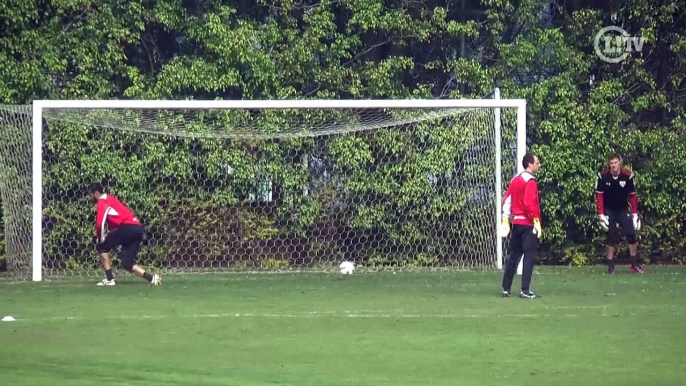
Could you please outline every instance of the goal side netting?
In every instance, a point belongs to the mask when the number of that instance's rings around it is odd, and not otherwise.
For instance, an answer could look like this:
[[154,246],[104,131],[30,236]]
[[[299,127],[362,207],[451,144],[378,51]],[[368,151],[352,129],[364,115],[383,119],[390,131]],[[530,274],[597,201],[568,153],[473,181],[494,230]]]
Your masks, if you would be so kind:
[[[161,273],[183,272],[305,270],[326,271],[335,269],[342,261],[352,261],[363,270],[458,269],[491,268],[498,266],[497,218],[498,172],[504,187],[516,171],[517,141],[517,109],[471,108],[397,109],[362,108],[330,109],[42,109],[42,204],[41,271],[44,276],[101,274],[95,244],[95,207],[85,199],[88,184],[99,183],[133,210],[144,224],[145,236],[137,262]],[[16,276],[30,275],[32,258],[32,110],[30,106],[0,106],[0,193],[2,222],[0,252],[7,271]],[[120,268],[115,251],[113,265]]]

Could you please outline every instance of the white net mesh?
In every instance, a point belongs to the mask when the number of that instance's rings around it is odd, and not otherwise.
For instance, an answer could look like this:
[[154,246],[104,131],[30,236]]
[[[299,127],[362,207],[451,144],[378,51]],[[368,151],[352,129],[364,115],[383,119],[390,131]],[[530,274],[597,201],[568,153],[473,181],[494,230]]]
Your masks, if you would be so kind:
[[16,275],[25,275],[29,273],[31,257],[31,215],[32,211],[31,202],[31,174],[32,170],[31,159],[31,109],[27,106],[6,106],[0,105],[0,195],[2,222],[0,226],[0,268],[6,268],[9,273]]
[[[89,183],[102,183],[106,191],[118,197],[140,217],[147,233],[137,262],[162,272],[189,272],[227,270],[329,270],[347,259],[366,269],[471,268],[495,267],[496,241],[494,109],[389,110],[369,109],[343,110],[215,110],[199,111],[159,110],[44,110],[43,207],[43,263],[45,275],[101,274],[95,246],[95,209],[84,198]],[[8,267],[14,273],[29,272],[31,245],[31,115],[28,107],[0,108],[2,120],[0,176]],[[515,110],[502,109],[502,131],[503,187],[515,171]]]

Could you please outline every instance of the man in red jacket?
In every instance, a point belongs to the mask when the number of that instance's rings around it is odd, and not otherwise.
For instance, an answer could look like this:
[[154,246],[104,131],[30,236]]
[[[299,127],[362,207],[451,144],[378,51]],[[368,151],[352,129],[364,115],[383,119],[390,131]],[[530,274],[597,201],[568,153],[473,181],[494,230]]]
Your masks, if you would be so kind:
[[97,285],[100,286],[114,286],[115,282],[111,268],[111,262],[109,254],[116,247],[121,246],[121,264],[124,269],[144,278],[153,285],[161,285],[161,276],[157,274],[151,275],[141,266],[134,264],[143,238],[144,231],[139,221],[133,212],[115,197],[104,193],[103,187],[99,184],[91,184],[88,189],[88,196],[92,203],[97,205],[96,230],[98,241],[97,248],[102,266],[106,274],[106,278]]
[[510,247],[511,251],[504,274],[502,286],[502,297],[510,297],[510,292],[513,279],[522,256],[524,257],[522,281],[520,298],[534,299],[536,295],[530,291],[530,286],[538,240],[542,234],[540,219],[540,210],[538,188],[534,175],[540,168],[539,158],[531,154],[526,154],[521,162],[525,170],[513,178],[504,197],[502,208],[503,214],[499,232],[500,237],[506,237],[510,232],[510,218],[512,218],[512,223]]

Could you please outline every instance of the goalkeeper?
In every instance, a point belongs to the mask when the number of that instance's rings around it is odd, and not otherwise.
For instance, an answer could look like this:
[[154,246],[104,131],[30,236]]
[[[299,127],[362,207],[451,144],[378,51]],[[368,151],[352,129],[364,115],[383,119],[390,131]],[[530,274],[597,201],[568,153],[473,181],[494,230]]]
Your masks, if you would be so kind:
[[[638,201],[633,173],[626,169],[622,168],[622,160],[618,154],[613,154],[608,157],[609,169],[599,173],[595,186],[596,204],[601,226],[607,233],[606,243],[607,249],[608,274],[615,275],[615,259],[616,245],[618,241],[618,235],[617,222],[622,227],[629,245],[630,261],[630,269],[638,274],[642,274],[643,270],[637,257],[638,245],[635,234],[640,228],[640,220],[638,214]],[[631,214],[629,215],[627,202],[630,203]]]
[[[146,272],[144,268],[134,264],[143,238],[143,228],[133,212],[115,197],[104,193],[103,187],[99,184],[91,184],[88,189],[88,196],[92,203],[97,205],[96,230],[98,241],[97,247],[102,267],[105,271],[106,278],[97,284],[100,286],[114,286],[115,282],[112,271],[109,253],[116,247],[121,246],[121,258],[122,266],[128,271],[144,278],[153,285],[161,285],[161,276],[157,274],[152,275]],[[106,225],[112,233],[107,234],[105,230]]]
[[502,223],[499,229],[499,237],[506,237],[510,232],[510,217],[512,217],[512,224],[510,244],[511,253],[505,269],[502,286],[502,297],[510,297],[510,292],[513,279],[523,254],[523,271],[520,298],[534,299],[536,295],[530,291],[530,286],[538,240],[542,235],[540,220],[540,209],[537,183],[534,176],[540,167],[539,159],[531,154],[526,154],[522,161],[522,165],[526,170],[512,179],[505,195],[502,207]]

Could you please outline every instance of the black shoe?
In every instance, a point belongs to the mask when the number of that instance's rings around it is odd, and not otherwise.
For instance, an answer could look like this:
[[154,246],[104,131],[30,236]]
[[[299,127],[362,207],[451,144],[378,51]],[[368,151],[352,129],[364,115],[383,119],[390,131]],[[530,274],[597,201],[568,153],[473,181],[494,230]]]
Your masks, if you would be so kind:
[[520,298],[531,299],[537,298],[537,296],[533,293],[531,291],[525,292],[521,291],[519,296]]
[[500,295],[504,298],[508,298],[511,297],[510,292],[508,291],[502,291],[502,295]]

